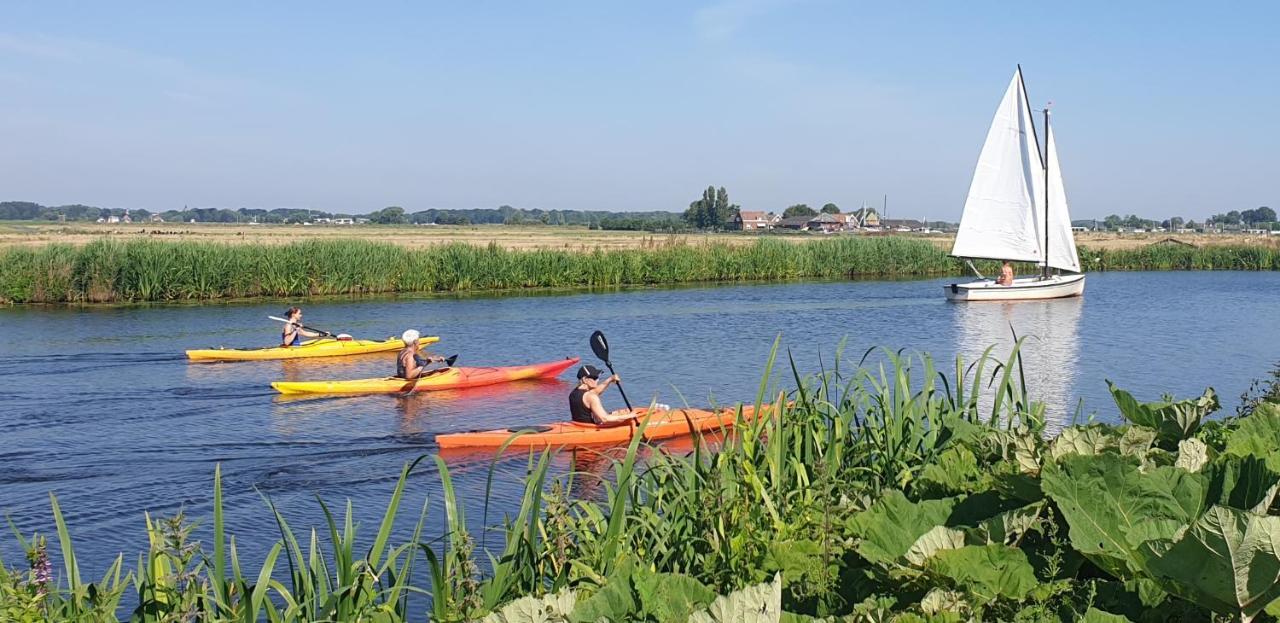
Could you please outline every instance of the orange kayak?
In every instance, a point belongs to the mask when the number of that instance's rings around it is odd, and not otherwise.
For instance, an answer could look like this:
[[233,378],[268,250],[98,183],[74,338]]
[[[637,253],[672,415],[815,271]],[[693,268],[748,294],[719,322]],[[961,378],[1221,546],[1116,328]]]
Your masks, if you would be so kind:
[[282,394],[357,394],[405,392],[412,386],[413,391],[436,391],[476,387],[523,380],[553,378],[578,362],[580,358],[567,358],[562,360],[522,366],[494,367],[461,367],[445,368],[423,377],[414,385],[412,381],[396,377],[333,381],[273,382],[272,387]]
[[[556,448],[570,446],[609,445],[624,444],[630,442],[640,423],[644,422],[643,436],[647,440],[658,440],[688,435],[692,432],[717,431],[732,428],[738,420],[738,407],[713,411],[695,409],[651,410],[644,408],[635,410],[640,414],[633,423],[606,427],[575,422],[568,422],[512,429],[501,429],[436,435],[436,442],[440,449],[469,448],[497,448],[511,440],[507,448]],[[741,421],[751,421],[758,414],[753,406],[742,406]],[[765,405],[760,410],[767,411],[770,405]]]

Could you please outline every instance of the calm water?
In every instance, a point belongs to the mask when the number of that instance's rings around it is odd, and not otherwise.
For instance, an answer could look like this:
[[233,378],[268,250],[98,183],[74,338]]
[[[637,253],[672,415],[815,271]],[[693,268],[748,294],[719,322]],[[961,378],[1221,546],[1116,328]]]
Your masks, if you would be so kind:
[[[282,400],[269,389],[269,380],[378,377],[393,370],[392,354],[329,361],[189,364],[181,354],[186,347],[255,347],[276,340],[279,327],[265,316],[282,312],[283,303],[126,309],[0,309],[0,511],[25,532],[52,533],[48,492],[57,492],[88,575],[97,576],[118,551],[131,562],[146,545],[142,511],[208,518],[213,467],[222,463],[229,527],[247,564],[256,565],[278,533],[261,497],[270,496],[297,528],[323,525],[315,496],[336,504],[352,498],[367,537],[375,527],[403,463],[433,450],[433,435],[443,432],[563,420],[568,380],[400,398],[393,396]],[[854,361],[870,346],[925,350],[945,365],[958,352],[972,358],[993,342],[1007,353],[1011,327],[1028,340],[1026,370],[1033,394],[1048,399],[1059,422],[1071,416],[1079,400],[1102,420],[1116,417],[1103,380],[1111,379],[1148,400],[1166,391],[1188,397],[1214,385],[1230,411],[1251,378],[1260,377],[1280,358],[1280,273],[1116,273],[1090,275],[1086,298],[1062,301],[955,305],[943,301],[940,281],[790,284],[524,297],[318,302],[306,306],[308,324],[365,337],[384,337],[412,326],[443,337],[435,352],[461,354],[459,365],[519,364],[576,355],[590,358],[585,338],[597,327],[607,332],[632,401],[703,404],[753,399],[773,338],[780,333],[803,369],[815,370],[820,352],[828,364],[841,337]],[[431,536],[441,533],[439,477],[430,460],[415,472],[406,501],[404,531],[426,498]],[[455,482],[478,529],[488,460],[451,459]],[[516,504],[525,458],[517,456],[500,462],[494,485],[495,509],[508,510]],[[0,553],[12,564],[21,561],[11,537],[0,539]],[[612,391],[606,402],[622,406]]]

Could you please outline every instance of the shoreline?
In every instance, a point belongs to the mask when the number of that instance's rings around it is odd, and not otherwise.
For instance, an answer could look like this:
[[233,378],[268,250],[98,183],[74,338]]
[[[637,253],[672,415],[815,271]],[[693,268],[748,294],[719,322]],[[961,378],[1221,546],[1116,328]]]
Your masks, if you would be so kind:
[[[349,238],[274,244],[99,239],[84,245],[0,246],[0,304],[113,307],[141,305],[371,297],[554,294],[662,286],[711,286],[841,280],[889,280],[969,275],[967,268],[931,240],[890,236],[832,236],[800,243],[772,236],[755,238],[744,244],[668,242],[632,249],[504,249],[493,243],[483,246],[457,242],[426,248],[410,248],[393,243]],[[1110,250],[1079,246],[1083,272],[1123,271],[1226,270],[1263,271],[1280,270],[1280,246],[1268,244],[1195,246],[1176,244],[1159,244],[1128,250]],[[976,262],[983,275],[999,270],[994,261]],[[1018,273],[1034,273],[1034,265],[1018,264]]]

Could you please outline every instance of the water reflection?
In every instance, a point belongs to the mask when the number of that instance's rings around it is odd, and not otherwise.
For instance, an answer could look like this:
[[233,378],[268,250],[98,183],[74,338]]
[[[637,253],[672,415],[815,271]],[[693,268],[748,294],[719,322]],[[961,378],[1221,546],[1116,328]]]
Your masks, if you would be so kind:
[[[966,362],[976,362],[987,347],[995,345],[991,355],[1002,359],[1010,352],[1015,342],[1015,334],[1024,340],[1022,350],[1022,371],[1032,398],[1046,403],[1047,429],[1052,433],[1069,424],[1075,413],[1075,401],[1072,392],[1078,371],[1079,351],[1079,322],[1085,301],[1083,297],[1040,301],[1017,301],[956,304],[955,309],[957,352],[962,354]],[[988,365],[985,373],[988,378],[983,380],[984,390],[980,403],[983,412],[989,412],[993,404],[994,392],[985,390],[992,385],[990,378],[992,366]]]

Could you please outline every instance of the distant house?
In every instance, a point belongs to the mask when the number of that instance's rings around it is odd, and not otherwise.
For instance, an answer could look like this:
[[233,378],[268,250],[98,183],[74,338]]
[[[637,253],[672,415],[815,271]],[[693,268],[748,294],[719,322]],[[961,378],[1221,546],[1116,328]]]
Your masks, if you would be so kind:
[[113,216],[109,216],[106,220],[107,223],[112,223],[112,224],[121,222],[120,221],[120,217],[119,217],[112,215]]
[[734,227],[739,230],[746,231],[751,231],[772,229],[780,218],[771,212],[757,211],[741,211],[735,216],[734,223]]
[[875,210],[864,206],[851,214],[857,221],[857,226],[859,227],[872,229],[881,227],[881,220],[878,214]]
[[811,217],[805,216],[782,218],[777,224],[777,227],[786,229],[801,230],[807,229]]
[[351,225],[355,223],[354,218],[332,218],[331,223],[337,225]]
[[160,214],[153,214],[149,216],[149,221],[153,223],[161,223],[165,222],[163,218]]
[[366,218],[360,218],[358,217],[354,219],[354,223],[357,224],[366,224],[370,223],[370,219]]
[[853,229],[849,224],[849,215],[836,215],[823,213],[813,216],[800,216],[781,219],[777,224],[778,228],[829,233]]
[[860,227],[860,222],[854,213],[845,214],[841,213],[832,215],[840,222],[843,230],[854,230]]
[[1079,226],[1072,226],[1070,231],[1077,232],[1084,232],[1089,231],[1089,227]]
[[901,231],[922,231],[926,229],[924,223],[918,220],[912,219],[884,219],[880,221],[880,226],[888,230]]
[[829,233],[843,230],[845,227],[845,221],[836,215],[825,213],[821,213],[811,218],[806,224],[806,228],[811,231],[819,231],[825,233]]
[[1181,234],[1188,234],[1196,232],[1194,229],[1185,227],[1175,229],[1175,232]]

